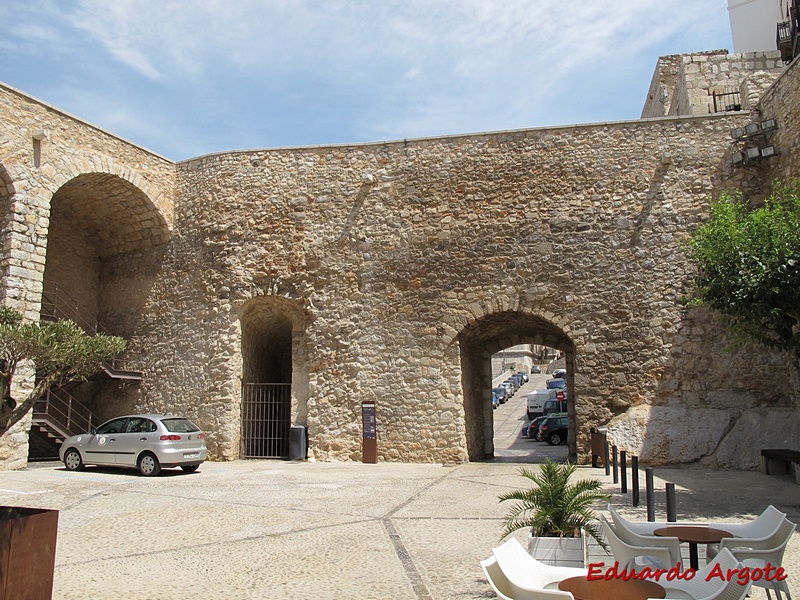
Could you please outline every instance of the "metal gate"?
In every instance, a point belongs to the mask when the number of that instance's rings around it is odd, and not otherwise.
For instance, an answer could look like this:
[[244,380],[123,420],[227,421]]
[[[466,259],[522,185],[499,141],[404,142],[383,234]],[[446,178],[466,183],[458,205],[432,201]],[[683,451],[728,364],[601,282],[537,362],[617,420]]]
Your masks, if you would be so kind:
[[242,458],[289,458],[289,451],[291,416],[291,384],[268,384],[242,383]]

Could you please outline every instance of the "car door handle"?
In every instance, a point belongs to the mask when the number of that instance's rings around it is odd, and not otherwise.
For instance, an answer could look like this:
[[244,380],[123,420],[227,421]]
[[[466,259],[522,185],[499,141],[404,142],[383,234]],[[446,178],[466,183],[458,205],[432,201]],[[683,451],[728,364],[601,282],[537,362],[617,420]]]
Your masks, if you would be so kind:
[[146,437],[143,437],[139,439],[139,441],[144,442],[148,441]]

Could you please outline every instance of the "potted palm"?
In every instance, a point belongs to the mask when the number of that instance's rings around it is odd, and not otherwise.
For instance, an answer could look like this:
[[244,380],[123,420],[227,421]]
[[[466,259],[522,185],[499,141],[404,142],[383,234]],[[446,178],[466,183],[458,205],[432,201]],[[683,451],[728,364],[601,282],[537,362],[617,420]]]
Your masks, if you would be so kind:
[[600,531],[597,516],[591,507],[597,501],[608,501],[611,496],[601,491],[601,481],[590,479],[569,482],[576,469],[574,464],[560,464],[547,459],[538,473],[522,467],[520,474],[534,483],[533,487],[510,491],[499,496],[499,502],[516,501],[506,516],[501,539],[520,529],[529,528],[529,552],[541,562],[566,566],[584,566],[584,532],[594,538],[605,549],[606,544]]

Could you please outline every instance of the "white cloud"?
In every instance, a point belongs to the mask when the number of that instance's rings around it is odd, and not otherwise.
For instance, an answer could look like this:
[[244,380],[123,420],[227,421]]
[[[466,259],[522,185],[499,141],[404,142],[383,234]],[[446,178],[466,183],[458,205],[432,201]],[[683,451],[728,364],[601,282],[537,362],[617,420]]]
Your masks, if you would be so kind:
[[[580,95],[643,97],[658,55],[712,49],[730,37],[724,0],[604,0],[567,4],[560,0],[182,0],[81,0],[75,4],[27,0],[22,11],[8,11],[0,25],[0,39],[15,34],[18,45],[23,43],[23,31],[41,41],[39,47],[13,51],[24,65],[34,51],[70,62],[76,70],[62,74],[64,87],[75,78],[75,84],[112,101],[138,102],[134,96],[126,100],[120,90],[144,94],[162,101],[165,122],[191,97],[193,110],[224,114],[228,132],[204,130],[203,135],[235,136],[238,121],[262,124],[265,139],[273,140],[277,129],[300,132],[312,122],[320,127],[323,118],[342,128],[339,140],[322,139],[310,130],[296,137],[305,144],[408,137],[543,125],[555,114],[567,118]],[[644,81],[625,81],[621,73],[633,73]],[[219,143],[230,149],[237,146],[233,138]],[[197,121],[214,122],[212,113]],[[265,115],[270,110],[284,111],[282,115]],[[72,112],[93,118],[71,107]]]

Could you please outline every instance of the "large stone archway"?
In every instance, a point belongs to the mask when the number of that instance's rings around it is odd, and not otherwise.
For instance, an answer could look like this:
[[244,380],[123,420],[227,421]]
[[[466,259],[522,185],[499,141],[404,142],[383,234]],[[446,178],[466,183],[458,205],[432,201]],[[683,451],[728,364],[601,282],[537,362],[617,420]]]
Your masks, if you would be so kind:
[[78,176],[65,183],[54,193],[51,201],[44,283],[45,294],[65,293],[80,310],[78,317],[86,321],[86,327],[95,321],[114,334],[129,338],[136,331],[136,319],[141,313],[149,291],[160,270],[161,257],[169,232],[166,222],[143,191],[118,176],[102,173],[91,173]]
[[538,344],[563,351],[567,362],[568,380],[568,396],[570,400],[570,428],[569,449],[570,457],[574,459],[577,454],[575,439],[575,403],[580,400],[575,396],[574,383],[574,366],[575,346],[569,336],[560,327],[540,316],[520,311],[505,311],[486,315],[472,322],[460,332],[457,338],[460,348],[467,448],[470,460],[481,460],[492,457],[494,453],[493,432],[493,412],[491,404],[491,385],[492,379],[491,356],[502,349],[520,344]]

